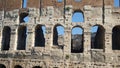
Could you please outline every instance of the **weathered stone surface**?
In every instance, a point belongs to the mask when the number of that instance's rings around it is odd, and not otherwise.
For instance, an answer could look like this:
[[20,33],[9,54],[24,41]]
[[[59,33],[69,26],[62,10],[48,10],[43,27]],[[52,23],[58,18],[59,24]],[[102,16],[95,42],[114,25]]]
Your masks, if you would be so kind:
[[[19,65],[23,68],[32,68],[36,67],[49,68],[120,68],[120,45],[119,47],[120,41],[119,43],[120,37],[120,8],[114,8],[113,5],[113,0],[80,0],[80,2],[76,2],[76,0],[62,0],[62,2],[57,2],[57,0],[27,0],[27,6],[26,8],[22,8],[23,0],[0,0],[0,53],[0,68],[14,68]],[[72,17],[75,12],[80,12],[83,14],[84,20],[83,22],[72,22]],[[72,35],[72,30],[75,26],[76,27],[83,29],[83,34],[76,35]],[[63,26],[64,30],[64,34],[59,36],[56,27],[57,29],[57,26]],[[93,33],[90,31],[93,26],[98,26],[98,31]],[[29,18],[28,22],[25,22],[24,18]]]

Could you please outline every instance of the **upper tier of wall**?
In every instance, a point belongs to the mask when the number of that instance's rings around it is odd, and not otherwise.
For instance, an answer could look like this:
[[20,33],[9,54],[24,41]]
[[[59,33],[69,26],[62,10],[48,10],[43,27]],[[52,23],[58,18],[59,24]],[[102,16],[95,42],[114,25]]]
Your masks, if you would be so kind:
[[[76,0],[68,0],[64,1],[64,0],[61,2],[57,2],[57,0],[27,0],[27,5],[28,9],[29,7],[33,8],[32,7],[36,8],[40,8],[48,6],[61,7],[65,6],[66,5],[72,5],[74,9],[82,9],[84,5],[99,6],[103,6],[103,2],[104,4],[105,5],[112,5],[113,7],[114,1],[115,0],[104,0],[104,3],[103,0],[82,0],[79,2],[74,1]],[[0,0],[0,10],[10,11],[11,10],[18,9],[22,8],[23,0]]]

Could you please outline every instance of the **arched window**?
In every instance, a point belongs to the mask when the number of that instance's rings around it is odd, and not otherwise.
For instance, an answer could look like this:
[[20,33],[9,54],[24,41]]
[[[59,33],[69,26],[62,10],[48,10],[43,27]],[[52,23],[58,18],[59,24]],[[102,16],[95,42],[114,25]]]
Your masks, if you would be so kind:
[[72,22],[79,22],[83,23],[84,21],[84,17],[83,13],[79,11],[75,11],[73,14],[72,18]]
[[115,26],[112,31],[112,49],[115,50],[120,50],[120,26]]
[[35,46],[38,47],[44,47],[45,45],[45,26],[39,25],[37,25],[35,29]]
[[43,67],[37,66],[32,67],[35,68],[41,68]]
[[9,50],[10,46],[10,41],[11,31],[10,27],[6,26],[3,28],[2,37],[2,50]]
[[99,26],[93,26],[91,29],[91,48],[94,49],[104,49],[105,41],[105,29],[101,26],[97,25]]
[[116,7],[120,7],[120,0],[114,0],[114,6]]
[[71,52],[74,53],[82,53],[83,51],[83,29],[79,27],[74,27],[72,30],[72,34],[71,37],[72,35],[71,42]]
[[18,35],[17,46],[17,50],[25,50],[26,46],[26,40],[27,34],[26,35],[27,31],[27,30],[26,26],[20,26],[18,29]]
[[53,30],[53,45],[63,45],[64,39],[64,27],[60,25],[56,25]]
[[23,68],[19,65],[17,65],[13,68]]
[[6,66],[2,64],[0,64],[0,68],[6,68]]

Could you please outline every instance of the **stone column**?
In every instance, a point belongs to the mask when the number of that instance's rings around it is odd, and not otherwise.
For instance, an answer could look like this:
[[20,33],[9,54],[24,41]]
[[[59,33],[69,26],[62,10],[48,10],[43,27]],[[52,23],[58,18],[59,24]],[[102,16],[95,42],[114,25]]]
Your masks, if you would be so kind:
[[89,31],[85,31],[84,29],[84,41],[83,39],[84,45],[84,52],[83,50],[84,56],[84,62],[90,62],[91,60],[91,56],[90,52],[91,48],[91,33]]
[[[113,62],[112,55],[113,51],[112,50],[112,28],[108,28],[106,29],[105,38],[105,49],[104,47],[105,51],[105,60],[107,63],[112,62]],[[109,29],[109,30],[108,31],[108,29]]]
[[34,43],[35,39],[34,34],[35,34],[33,30],[34,29],[36,29],[32,26],[34,25],[28,25],[27,28],[27,32],[26,45],[26,51],[30,51],[31,48],[34,47]]
[[69,59],[70,58],[71,50],[71,28],[67,26],[68,27],[65,27],[64,42],[64,59]]
[[105,53],[112,53],[112,33],[105,33]]
[[16,26],[12,26],[11,29],[11,31],[10,42],[10,46],[9,51],[13,51],[17,49],[17,28],[16,30],[17,27]]
[[0,46],[0,50],[1,52],[2,40],[2,27],[0,30],[0,44],[1,42]]
[[49,51],[51,46],[52,46],[53,39],[52,28],[50,25],[46,25],[46,29],[45,40],[45,47],[46,51]]

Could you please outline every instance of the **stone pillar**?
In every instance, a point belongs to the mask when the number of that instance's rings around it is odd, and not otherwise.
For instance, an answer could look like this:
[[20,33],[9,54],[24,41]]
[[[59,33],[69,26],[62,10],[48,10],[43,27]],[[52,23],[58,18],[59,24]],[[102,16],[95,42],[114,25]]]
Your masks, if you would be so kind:
[[26,45],[26,51],[30,51],[31,48],[34,47],[34,43],[35,39],[34,34],[35,34],[33,30],[34,29],[36,29],[32,26],[34,25],[28,25],[27,28],[27,32]]
[[49,51],[51,46],[54,44],[52,44],[53,40],[52,28],[49,24],[47,27],[46,25],[46,29],[45,40],[45,45],[46,51]]
[[84,41],[83,39],[84,43],[84,52],[83,50],[84,56],[84,62],[90,62],[91,60],[91,56],[90,52],[91,48],[91,33],[89,31],[85,31],[84,29]]
[[[106,29],[105,38],[105,61],[108,62],[106,63],[113,62],[112,55],[113,51],[112,50],[112,28],[111,27]],[[109,30],[108,31],[108,29],[109,29]]]
[[64,42],[64,61],[66,58],[66,60],[70,58],[71,50],[71,28],[69,27],[65,27]]
[[16,28],[18,27],[13,26],[12,25],[11,30],[10,42],[10,46],[9,51],[13,51],[17,49],[17,29]]
[[112,53],[112,33],[105,33],[105,53]]
[[2,27],[0,30],[0,44],[1,42],[0,46],[0,50],[1,52],[2,40]]

